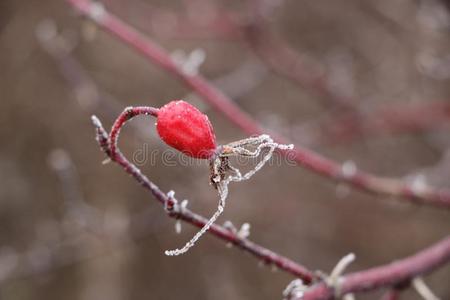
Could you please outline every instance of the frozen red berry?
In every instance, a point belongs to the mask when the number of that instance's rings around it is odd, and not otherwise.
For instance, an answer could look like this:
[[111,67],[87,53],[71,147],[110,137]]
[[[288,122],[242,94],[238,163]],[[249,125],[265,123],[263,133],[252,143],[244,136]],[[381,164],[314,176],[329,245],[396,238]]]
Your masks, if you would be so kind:
[[195,107],[188,103],[182,100],[178,100],[170,102],[159,109],[156,127],[159,135],[164,142],[170,146],[194,158],[209,159],[213,155],[216,148],[216,141],[214,132],[211,124],[207,116],[201,112]]

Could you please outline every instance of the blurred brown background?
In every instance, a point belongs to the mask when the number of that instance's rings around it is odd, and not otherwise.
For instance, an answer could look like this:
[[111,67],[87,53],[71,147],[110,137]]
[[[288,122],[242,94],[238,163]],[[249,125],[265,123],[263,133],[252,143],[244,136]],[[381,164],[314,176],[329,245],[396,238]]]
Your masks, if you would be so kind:
[[[173,99],[186,98],[209,115],[220,144],[246,137],[242,132],[194,96],[174,78],[145,60],[120,42],[79,18],[63,0],[0,0],[0,299],[110,299],[281,299],[281,291],[294,278],[269,266],[262,266],[253,258],[207,235],[188,254],[178,257],[166,257],[163,252],[182,245],[196,230],[183,224],[181,235],[175,233],[174,220],[167,218],[160,205],[118,167],[112,164],[102,165],[103,155],[98,149],[89,117],[95,112],[109,128],[119,111],[129,105],[160,106]],[[444,123],[426,132],[376,136],[328,145],[312,144],[309,128],[331,109],[314,93],[270,72],[245,43],[225,35],[216,37],[209,30],[179,33],[174,23],[178,14],[200,24],[208,21],[209,14],[243,13],[244,4],[227,1],[186,1],[104,0],[105,6],[156,40],[169,52],[202,49],[206,56],[199,72],[216,84],[245,110],[268,127],[279,130],[297,143],[309,145],[323,155],[377,174],[450,187],[450,126]],[[450,17],[444,2],[428,0],[370,1],[286,1],[267,1],[275,5],[267,24],[301,54],[319,62],[337,93],[353,96],[356,109],[369,111],[381,103],[412,103],[450,99]],[[353,251],[358,257],[349,270],[359,270],[409,255],[445,236],[450,230],[449,212],[433,208],[406,204],[387,198],[365,194],[331,182],[301,168],[282,164],[266,168],[248,182],[232,185],[228,206],[219,222],[230,220],[238,227],[245,222],[251,223],[251,239],[314,269],[329,271],[343,255]],[[191,166],[165,166],[158,162],[156,166],[144,165],[143,170],[165,191],[174,190],[179,199],[190,199],[189,208],[209,216],[216,206],[216,195],[208,183],[207,164]],[[145,146],[162,151],[168,148],[156,138],[152,120],[140,119],[124,130],[121,144],[128,156]],[[450,272],[448,265],[425,279],[442,299],[450,299]],[[371,293],[357,299],[376,299],[381,293]],[[407,292],[404,299],[419,299],[415,292]]]

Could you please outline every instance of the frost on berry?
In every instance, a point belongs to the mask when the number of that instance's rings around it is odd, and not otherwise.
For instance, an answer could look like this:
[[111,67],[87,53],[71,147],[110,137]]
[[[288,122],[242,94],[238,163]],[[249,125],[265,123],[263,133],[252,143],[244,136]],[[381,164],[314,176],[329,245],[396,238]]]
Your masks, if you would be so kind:
[[207,116],[190,104],[181,100],[170,102],[159,109],[156,127],[159,135],[165,143],[189,156],[196,158],[208,159],[213,155],[216,148],[216,140],[212,126]]
[[[228,185],[232,182],[238,182],[248,180],[267,163],[276,149],[285,150],[292,149],[294,145],[286,145],[275,143],[269,135],[262,135],[241,140],[221,146],[217,146],[213,129],[208,117],[190,104],[181,100],[170,102],[159,109],[145,106],[131,107],[126,108],[114,123],[109,136],[97,118],[93,115],[92,119],[97,131],[97,139],[102,149],[113,160],[120,164],[142,184],[153,192],[161,195],[156,186],[146,178],[136,166],[128,161],[118,148],[118,139],[121,129],[125,123],[136,116],[143,115],[157,117],[156,127],[159,135],[165,143],[191,157],[209,160],[211,174],[210,179],[211,183],[217,191],[219,196],[219,203],[216,211],[209,220],[205,219],[201,230],[188,242],[180,249],[171,250],[164,253],[170,256],[179,255],[188,251],[213,224],[223,212],[228,194]],[[253,169],[245,173],[230,164],[229,158],[234,156],[255,157],[262,157]],[[180,206],[174,198],[174,192],[170,191],[163,202],[167,211],[182,215],[187,211],[187,201],[183,201]],[[249,233],[249,226],[245,225],[240,232],[236,233],[238,238],[245,239]],[[180,229],[177,224],[176,231]]]

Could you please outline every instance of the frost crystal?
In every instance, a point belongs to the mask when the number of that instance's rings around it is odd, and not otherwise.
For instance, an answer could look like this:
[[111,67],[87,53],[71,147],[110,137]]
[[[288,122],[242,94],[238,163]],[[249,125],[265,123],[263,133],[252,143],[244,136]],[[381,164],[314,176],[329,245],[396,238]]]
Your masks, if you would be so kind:
[[[355,254],[351,253],[345,256],[339,260],[339,261],[334,268],[329,276],[325,278],[325,282],[326,282],[328,286],[333,288],[335,292],[335,298],[340,298],[341,294],[341,287],[343,279],[341,277],[345,270],[356,258]],[[347,299],[353,295],[349,294],[348,294],[346,298]]]
[[204,49],[198,48],[191,52],[187,53],[182,50],[175,50],[171,55],[173,60],[182,70],[185,74],[190,75],[198,75],[200,67],[205,60],[206,56]]
[[292,281],[288,284],[288,285],[284,290],[282,294],[283,294],[283,299],[287,300],[293,298],[300,299],[302,298],[307,287],[306,287],[301,279],[296,279]]
[[427,187],[426,177],[424,175],[420,174],[413,178],[411,185],[410,186],[412,192],[417,195],[423,194],[426,191]]
[[180,220],[176,220],[175,225],[175,232],[178,234],[180,234],[182,229],[181,221]]
[[[248,180],[265,165],[272,156],[275,149],[286,150],[293,149],[293,145],[285,145],[276,143],[269,135],[261,135],[256,137],[252,137],[225,145],[222,152],[212,163],[212,181],[218,191],[219,199],[219,204],[216,211],[211,218],[207,221],[203,227],[183,248],[179,249],[164,251],[167,256],[175,256],[187,252],[212,225],[223,212],[228,194],[228,185],[232,182],[238,182]],[[240,170],[228,164],[228,157],[233,156],[237,156],[258,157],[264,148],[269,150],[264,154],[262,159],[253,169],[242,175]],[[227,176],[223,173],[228,170],[233,174]],[[257,147],[252,151],[247,148],[250,146]],[[243,234],[246,235],[245,228],[249,230],[249,226],[245,226]]]
[[342,175],[347,178],[350,177],[354,176],[356,173],[357,169],[356,164],[352,161],[351,160],[344,162],[342,165]]
[[243,223],[239,231],[237,232],[237,236],[242,239],[245,239],[249,237],[250,235],[250,227],[251,227],[249,223]]
[[102,3],[98,2],[92,2],[91,5],[89,12],[89,17],[93,19],[96,22],[101,22],[103,17],[105,13],[105,8]]

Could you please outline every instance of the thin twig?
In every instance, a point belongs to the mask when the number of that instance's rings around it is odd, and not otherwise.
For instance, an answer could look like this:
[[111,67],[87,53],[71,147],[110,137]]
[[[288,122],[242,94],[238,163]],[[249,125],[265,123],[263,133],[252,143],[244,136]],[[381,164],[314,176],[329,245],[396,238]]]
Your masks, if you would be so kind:
[[[433,245],[411,256],[386,265],[376,267],[363,271],[352,273],[342,277],[341,280],[340,291],[342,294],[363,292],[377,289],[385,287],[394,287],[398,285],[430,272],[447,264],[450,260],[450,236],[447,237]],[[333,299],[335,290],[323,282],[313,286],[309,290],[304,293],[302,300]]]
[[[199,75],[186,74],[179,67],[161,47],[115,16],[110,13],[101,5],[87,0],[67,0],[71,5],[84,15],[88,17],[102,28],[109,32],[139,52],[152,62],[161,67],[179,79],[195,91],[207,102],[215,108],[231,121],[249,134],[260,134],[268,131],[248,114],[241,110],[231,99],[214,87],[205,79]],[[446,189],[438,189],[426,186],[417,191],[410,185],[400,180],[388,178],[379,177],[363,171],[356,170],[350,174],[342,172],[342,165],[296,144],[295,150],[283,152],[302,166],[332,180],[344,182],[363,190],[377,194],[393,196],[397,196],[408,201],[450,208],[450,191]],[[289,144],[285,138],[272,133],[271,135],[280,143]]]
[[450,124],[450,103],[445,101],[435,101],[431,102],[407,103],[392,103],[375,107],[366,113],[361,113],[359,118],[355,118],[354,113],[344,113],[330,117],[323,121],[317,123],[318,129],[317,138],[313,137],[315,145],[326,145],[331,144],[346,143],[357,138],[369,138],[385,134],[418,133],[425,132],[431,129],[438,129]]
[[440,300],[431,290],[426,284],[422,278],[421,277],[417,277],[412,280],[412,285],[415,289],[419,295],[421,295],[424,300]]
[[[113,128],[109,136],[97,118],[93,116],[93,122],[96,129],[96,138],[101,148],[108,156],[113,161],[119,164],[126,172],[132,176],[158,200],[167,209],[169,217],[182,220],[195,226],[201,228],[207,223],[208,219],[193,212],[186,208],[180,209],[177,204],[178,202],[174,197],[163,192],[140,171],[135,165],[128,161],[122,153],[114,146],[117,140],[118,129],[128,120],[133,116],[137,115],[137,111],[133,111],[129,109],[122,114],[114,124]],[[247,239],[242,238],[235,233],[214,223],[207,232],[243,250],[252,254],[264,263],[273,265],[305,281],[305,283],[310,283],[317,278],[313,272],[291,260],[259,245]],[[157,114],[157,111],[146,111],[150,114]]]

